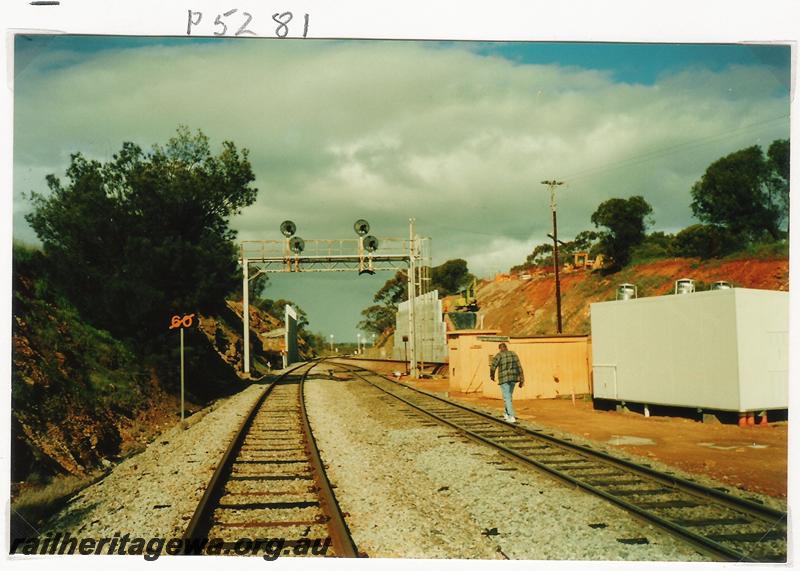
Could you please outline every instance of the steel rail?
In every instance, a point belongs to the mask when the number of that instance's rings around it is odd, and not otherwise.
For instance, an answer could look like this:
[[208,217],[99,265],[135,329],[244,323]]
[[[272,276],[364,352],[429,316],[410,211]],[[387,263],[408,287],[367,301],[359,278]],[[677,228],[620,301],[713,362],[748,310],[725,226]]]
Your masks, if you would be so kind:
[[[368,356],[363,357],[359,356],[338,356],[328,358],[330,363],[337,362],[341,365],[346,365],[348,361],[352,361],[364,363],[389,364],[403,365],[408,366],[408,360],[396,359],[372,358]],[[426,361],[420,364],[421,368],[430,370],[430,374],[436,374],[443,368],[447,368],[448,362],[430,361]]]
[[[615,465],[621,465],[640,472],[644,475],[659,479],[663,483],[682,487],[688,492],[696,492],[706,496],[710,496],[740,510],[746,510],[749,514],[759,517],[769,524],[774,522],[787,519],[787,513],[760,503],[730,495],[729,493],[705,486],[678,476],[661,472],[648,466],[624,459],[599,450],[550,435],[539,430],[530,429],[519,425],[514,425],[514,429],[536,437],[547,440],[556,445],[590,455],[607,461]],[[510,427],[507,423],[485,412],[417,388],[402,382],[390,381],[395,384],[446,404],[480,416],[505,427]],[[388,381],[382,375],[366,370],[370,373]]]
[[359,556],[358,550],[353,540],[325,470],[307,414],[303,388],[307,374],[302,377],[300,387],[300,410],[306,444],[309,453],[313,476],[317,487],[321,506],[324,512],[328,514],[331,519],[327,522],[335,552],[339,557],[354,558]]
[[320,361],[302,363],[286,371],[270,383],[267,388],[251,407],[225,451],[212,475],[193,515],[183,534],[183,544],[186,549],[191,549],[190,544],[191,540],[204,539],[212,526],[212,517],[215,509],[224,492],[225,483],[237,456],[260,409],[275,387],[293,373],[305,367],[309,367],[301,376],[299,390],[300,412],[305,448],[312,466],[312,476],[315,482],[315,490],[320,500],[320,508],[327,517],[326,523],[335,552],[341,557],[357,557],[358,553],[328,479],[316,445],[305,408],[303,393],[304,382],[311,370],[318,365]]
[[183,534],[184,545],[188,545],[186,540],[205,537],[210,527],[210,520],[215,504],[222,492],[221,488],[224,483],[224,475],[230,468],[235,458],[236,452],[240,448],[257,412],[278,382],[304,365],[300,365],[286,371],[275,380],[270,383],[262,394],[251,407],[219,461],[209,481],[194,513]]
[[[771,525],[782,525],[786,520],[786,513],[745,499],[727,495],[717,490],[616,457],[601,451],[560,439],[554,436],[518,426],[511,426],[488,414],[405,384],[385,379],[382,375],[363,369],[357,368],[364,372],[401,387],[450,406],[484,418],[514,432],[544,440],[558,447],[594,458],[604,464],[633,471],[662,484],[668,484],[685,493],[704,499],[712,498],[725,507],[754,516]],[[536,467],[606,499],[646,520],[656,524],[711,555],[732,561],[756,561],[737,551],[699,534],[610,493],[517,451],[444,418],[371,381],[352,367],[349,371],[376,388],[440,422],[462,432],[472,439],[497,449],[507,456]]]

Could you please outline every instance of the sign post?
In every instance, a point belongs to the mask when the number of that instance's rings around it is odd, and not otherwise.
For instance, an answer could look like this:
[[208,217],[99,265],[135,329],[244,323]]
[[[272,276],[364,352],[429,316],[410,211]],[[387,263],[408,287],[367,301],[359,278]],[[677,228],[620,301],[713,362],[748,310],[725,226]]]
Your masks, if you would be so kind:
[[181,398],[181,405],[180,409],[181,413],[181,421],[184,421],[184,413],[185,409],[184,402],[185,401],[184,396],[185,391],[184,390],[185,385],[184,382],[184,330],[182,327],[180,330],[180,376]]
[[181,400],[180,413],[181,421],[184,421],[185,417],[185,408],[184,404],[185,400],[184,363],[184,329],[192,326],[194,314],[187,314],[182,317],[178,315],[172,316],[169,329],[180,328],[180,386]]

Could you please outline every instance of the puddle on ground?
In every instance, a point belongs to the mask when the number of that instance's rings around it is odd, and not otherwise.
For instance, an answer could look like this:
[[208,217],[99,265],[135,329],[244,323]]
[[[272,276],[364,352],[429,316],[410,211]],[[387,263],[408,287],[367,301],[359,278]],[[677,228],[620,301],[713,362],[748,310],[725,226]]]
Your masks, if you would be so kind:
[[710,442],[702,442],[697,445],[702,446],[709,448],[720,450],[733,450],[743,448],[750,448],[757,449],[768,448],[768,445],[758,444],[754,443],[750,444],[726,445],[722,445]]
[[702,442],[697,444],[700,446],[720,450],[731,450],[741,447],[737,445],[730,446],[732,445],[719,445],[714,443],[708,442]]
[[653,445],[656,443],[652,439],[640,437],[630,436],[626,436],[612,435],[611,439],[608,440],[608,443],[612,445],[622,446],[627,445]]

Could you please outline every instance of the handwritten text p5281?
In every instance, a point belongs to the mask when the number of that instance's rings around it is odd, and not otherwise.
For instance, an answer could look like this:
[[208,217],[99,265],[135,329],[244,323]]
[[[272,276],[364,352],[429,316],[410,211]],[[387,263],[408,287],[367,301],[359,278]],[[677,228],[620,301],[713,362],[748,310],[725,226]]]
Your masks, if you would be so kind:
[[270,19],[255,16],[249,12],[237,8],[233,8],[224,12],[215,14],[209,14],[199,11],[187,10],[186,35],[210,35],[222,37],[273,36],[280,38],[293,37],[307,38],[310,20],[310,16],[307,12],[300,17],[289,11],[273,13]]

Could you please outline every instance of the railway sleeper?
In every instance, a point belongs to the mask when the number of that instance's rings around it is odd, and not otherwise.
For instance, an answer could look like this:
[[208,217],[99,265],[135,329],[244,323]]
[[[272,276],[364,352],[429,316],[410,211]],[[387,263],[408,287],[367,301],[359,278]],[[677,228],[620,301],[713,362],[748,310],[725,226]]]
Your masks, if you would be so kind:
[[650,502],[634,503],[641,509],[651,510],[673,508],[693,508],[702,505],[695,501],[687,500],[682,500],[671,500],[663,502]]
[[742,533],[720,534],[713,534],[703,535],[707,538],[718,542],[737,543],[760,543],[774,540],[785,541],[787,533],[775,530],[769,530],[762,533]]
[[582,481],[588,478],[595,477],[613,477],[619,475],[615,472],[594,472],[584,473],[588,470],[597,470],[597,465],[591,465],[589,466],[568,466],[562,469],[563,472],[569,475],[573,472],[579,473],[572,477],[581,479]]
[[737,518],[733,518],[696,519],[673,519],[672,522],[682,527],[707,527],[714,526],[737,525],[748,524],[753,521],[742,517]]
[[[503,436],[494,439],[503,445],[507,445],[505,441],[511,441],[518,440],[530,442],[533,441],[531,437],[523,434],[519,434],[515,432],[510,433],[506,432]],[[546,445],[543,447],[552,448],[550,445]]]
[[[589,460],[579,456],[572,455],[561,450],[543,450],[533,453],[529,454],[530,457],[535,458],[543,457],[580,458],[585,460]],[[521,451],[519,448],[508,446],[508,448],[518,452]]]
[[256,443],[269,446],[279,445],[286,446],[303,447],[303,441],[301,437],[300,429],[295,430],[285,436],[261,435],[250,434],[246,436],[243,445],[247,447]]
[[626,480],[622,474],[616,478],[592,478],[582,477],[582,481],[593,486],[602,487],[600,486],[621,485],[643,485],[647,482],[638,478],[631,478]]
[[302,445],[278,451],[265,451],[262,449],[251,447],[241,448],[238,456],[253,457],[255,458],[267,456],[276,458],[285,457],[288,455],[301,456],[308,457],[309,453]]
[[265,481],[274,480],[312,480],[313,476],[309,473],[305,473],[303,474],[268,474],[246,475],[238,475],[234,474],[229,477],[229,480],[238,481],[257,481],[261,480]]
[[298,459],[273,459],[265,460],[243,459],[237,459],[233,462],[236,464],[258,464],[275,465],[290,464],[303,463],[308,464],[309,461],[308,458],[302,458]]
[[290,476],[298,474],[313,474],[310,466],[305,469],[300,469],[295,465],[286,465],[282,466],[276,465],[272,465],[269,470],[263,470],[262,467],[255,465],[235,465],[231,476],[257,476],[259,475]]
[[507,446],[511,448],[516,451],[520,451],[537,450],[543,451],[553,449],[552,446],[545,445],[541,445],[525,444],[527,445],[513,446]]
[[215,510],[211,520],[213,523],[212,528],[218,526],[224,526],[232,524],[238,524],[250,521],[275,522],[304,521],[315,521],[320,522],[324,515],[320,507],[296,508],[288,508],[260,509],[229,509],[219,508]]
[[320,503],[318,500],[312,500],[310,501],[273,502],[257,502],[235,503],[226,503],[220,502],[218,507],[223,509],[234,510],[265,509],[285,509],[298,508],[319,507]]
[[647,489],[637,489],[631,490],[610,488],[612,489],[605,489],[606,493],[619,497],[636,496],[642,496],[665,495],[674,493],[674,490],[665,488]]
[[[270,428],[268,429],[261,429],[257,432],[283,432],[281,433],[290,432],[294,432],[294,429],[286,428]],[[248,436],[256,432],[251,430],[248,434]]]
[[266,485],[259,483],[250,483],[246,481],[227,482],[224,489],[226,494],[230,493],[234,494],[239,493],[258,491],[273,492],[289,492],[302,491],[316,494],[318,491],[317,487],[306,480],[299,480],[297,481],[287,480],[275,481],[273,483]]
[[240,453],[236,461],[255,460],[283,460],[281,461],[291,460],[308,459],[308,455],[304,449],[295,449],[279,452],[256,452],[248,450]]
[[[239,528],[224,526],[211,536],[215,542],[222,542],[217,546],[222,547],[220,551],[208,554],[231,555],[252,555],[261,556],[267,553],[273,553],[278,544],[283,548],[280,553],[281,556],[293,555],[285,551],[285,548],[306,545],[317,545],[322,546],[331,539],[327,528],[321,528],[305,525],[298,525],[293,528],[282,528],[255,522],[250,526],[243,528]],[[249,537],[242,535],[244,529],[248,530]],[[237,544],[240,548],[238,552],[234,549]],[[256,542],[263,543],[256,548]],[[268,542],[275,542],[271,546]],[[329,549],[328,556],[332,554]]]
[[475,430],[471,431],[478,435],[485,438],[492,439],[497,439],[500,437],[507,436],[509,435],[508,431],[481,431]]
[[314,493],[310,493],[305,489],[300,488],[295,490],[263,491],[265,490],[251,491],[233,492],[225,493],[221,501],[220,507],[225,507],[224,502],[250,503],[264,500],[265,498],[280,499],[283,501],[314,501],[318,498]]
[[327,526],[325,521],[320,521],[314,518],[309,519],[280,521],[266,521],[254,520],[241,522],[223,523],[214,528],[221,535],[231,535],[224,532],[229,530],[233,533],[240,534],[242,529],[258,529],[283,528],[291,533],[296,531],[297,535],[306,536],[316,536],[325,535],[327,531]]
[[[319,537],[304,537],[293,539],[286,539],[280,538],[280,546],[282,550],[277,554],[272,552],[275,548],[269,545],[267,541],[275,541],[268,538],[259,539],[255,541],[263,541],[267,544],[258,549],[251,543],[242,545],[236,541],[224,542],[219,545],[221,555],[253,555],[258,556],[271,555],[275,557],[307,556],[311,557],[331,555],[330,544],[330,538],[327,534]],[[295,549],[302,549],[302,553],[297,553]]]

